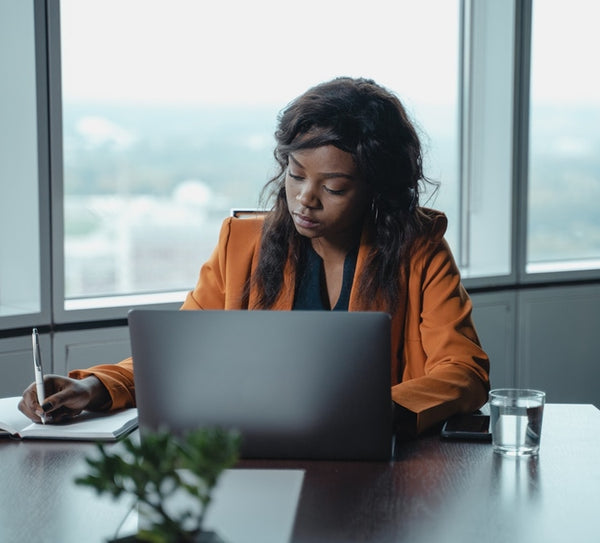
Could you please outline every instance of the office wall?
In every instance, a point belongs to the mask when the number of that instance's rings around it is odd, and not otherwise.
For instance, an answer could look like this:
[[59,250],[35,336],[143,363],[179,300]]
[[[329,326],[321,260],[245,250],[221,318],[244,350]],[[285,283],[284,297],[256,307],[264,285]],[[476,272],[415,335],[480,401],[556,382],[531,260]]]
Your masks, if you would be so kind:
[[115,363],[129,356],[130,352],[129,334],[127,326],[65,332],[55,334],[53,345],[53,352],[54,368],[57,373],[65,374],[70,370],[88,367],[94,365],[100,364]]
[[547,391],[547,401],[558,403],[591,403],[600,407],[600,292],[600,284],[537,288],[472,295],[474,306],[474,314],[480,338],[491,359],[491,378],[493,387],[512,386],[538,388]]
[[[24,390],[33,380],[33,370],[32,347],[31,335],[26,336],[12,337],[0,339],[0,397],[21,395]],[[40,334],[40,347],[43,360],[51,361],[51,340],[49,334]],[[51,372],[51,364],[48,364],[47,372]]]
[[473,316],[478,334],[481,342],[490,357],[490,379],[493,387],[511,387],[516,385],[514,379],[516,364],[515,356],[516,344],[516,329],[517,297],[514,291],[504,291],[490,294],[480,294],[472,295],[473,305]]
[[552,402],[590,402],[600,407],[600,286],[551,288],[542,290],[524,290],[520,295],[520,318],[517,356],[519,361],[516,376],[518,386],[535,386],[548,391],[548,400]]

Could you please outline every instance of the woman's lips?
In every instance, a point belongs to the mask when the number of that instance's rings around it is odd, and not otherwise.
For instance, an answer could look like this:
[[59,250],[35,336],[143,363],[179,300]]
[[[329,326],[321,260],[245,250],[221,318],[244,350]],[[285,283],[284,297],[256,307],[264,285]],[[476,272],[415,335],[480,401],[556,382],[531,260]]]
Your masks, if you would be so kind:
[[310,217],[297,213],[293,213],[294,218],[296,225],[297,225],[303,228],[310,229],[316,228],[320,224],[314,220]]

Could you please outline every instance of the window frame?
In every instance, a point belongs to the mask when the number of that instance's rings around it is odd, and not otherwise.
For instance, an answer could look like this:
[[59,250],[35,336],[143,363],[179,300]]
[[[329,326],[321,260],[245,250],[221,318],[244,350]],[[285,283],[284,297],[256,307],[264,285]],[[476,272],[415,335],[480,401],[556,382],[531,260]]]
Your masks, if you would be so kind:
[[530,94],[533,15],[533,0],[524,0],[517,3],[516,34],[516,53],[515,60],[517,77],[515,89],[516,103],[515,111],[514,162],[515,180],[514,184],[516,196],[514,220],[519,234],[514,245],[517,273],[516,284],[527,286],[539,284],[550,285],[561,283],[587,282],[600,279],[600,267],[574,270],[527,272],[527,252],[529,185],[529,160],[530,110],[531,98]]
[[[463,275],[463,283],[467,289],[507,286],[516,284],[518,261],[514,247],[519,235],[518,225],[514,219],[518,203],[514,171],[512,167],[515,157],[514,143],[517,129],[514,113],[518,98],[515,94],[515,88],[518,77],[515,67],[517,56],[516,43],[518,31],[516,24],[516,0],[497,2],[463,0],[461,10],[461,60],[459,84],[460,107],[459,146],[460,167],[459,174],[461,191],[460,197],[460,240],[455,257]],[[481,240],[475,240],[473,234],[475,227],[488,232],[486,220],[481,214],[481,209],[490,211],[496,204],[485,184],[495,186],[498,182],[512,193],[506,202],[508,217],[505,225],[493,225],[493,227],[506,226],[505,240],[501,236],[497,239],[504,247],[507,264],[507,272],[479,276],[476,262],[471,272],[469,266],[472,256],[480,253]],[[503,172],[498,173],[498,163],[503,164],[503,158],[510,163]],[[489,52],[494,52],[498,56],[493,63],[489,62]],[[505,50],[507,34],[511,46],[510,50]],[[491,104],[490,95],[491,90],[494,94],[495,101]],[[486,233],[485,245],[492,241]],[[505,26],[499,25],[498,20],[508,22]],[[480,210],[478,214],[475,202],[479,204]]]
[[497,73],[492,73],[490,78],[486,71],[471,62],[471,51],[484,47],[488,36],[482,31],[469,32],[474,10],[478,11],[479,21],[483,20],[486,25],[492,25],[497,22],[491,7],[514,11],[513,30],[513,52],[512,59],[513,81],[512,85],[513,101],[511,120],[512,124],[511,160],[512,180],[511,186],[512,192],[511,216],[510,273],[505,275],[477,277],[463,277],[464,286],[471,292],[482,292],[499,288],[520,288],[534,285],[547,286],[580,282],[596,281],[600,279],[600,268],[552,271],[527,272],[529,160],[531,50],[533,11],[533,0],[511,0],[497,4],[492,1],[463,0],[462,62],[461,73],[461,181],[463,188],[461,195],[463,206],[461,213],[461,242],[457,257],[459,265],[464,256],[468,239],[468,230],[472,224],[469,215],[467,202],[471,195],[472,186],[468,162],[477,162],[483,156],[482,147],[478,145],[486,134],[477,134],[472,131],[471,124],[477,112],[473,110],[473,94],[483,94],[486,85],[503,84]]
[[[63,165],[62,114],[61,53],[60,24],[60,0],[48,0],[47,26],[48,30],[48,63],[51,68],[48,83],[49,107],[49,132],[51,160],[51,170],[50,174],[52,187],[51,200],[52,226],[52,267],[53,319],[56,324],[63,324],[75,322],[115,320],[126,318],[128,311],[134,307],[151,306],[158,308],[179,308],[186,292],[165,292],[93,298],[85,299],[85,303],[75,301],[70,305],[74,308],[69,310],[65,295],[64,233],[64,189],[63,185],[64,173]],[[111,304],[102,305],[103,301]]]
[[[154,307],[177,308],[183,300],[185,292],[173,292],[91,299],[98,305],[110,300],[112,305],[92,308],[72,302],[71,309],[65,308],[64,269],[64,244],[62,106],[60,60],[60,0],[32,0],[34,8],[37,105],[39,192],[40,311],[30,314],[1,316],[0,330],[22,328],[32,325],[65,326],[88,322],[123,320],[132,306],[150,305]],[[510,0],[508,9],[514,9],[512,60],[513,64],[511,132],[511,165],[510,260],[509,273],[482,277],[463,277],[466,289],[476,292],[525,286],[600,280],[600,269],[528,273],[526,269],[529,111],[529,91],[531,40],[533,0]],[[465,25],[461,30],[461,65],[460,69],[461,99],[460,116],[461,136],[460,162],[463,173],[467,170],[467,162],[478,156],[477,146],[466,147],[465,142],[474,138],[471,124],[477,112],[473,110],[473,94],[482,92],[490,82],[481,71],[473,70],[470,56],[473,49],[481,46],[482,32],[468,32]],[[473,188],[471,179],[461,176],[463,205],[460,218],[461,242],[456,251],[457,263],[463,260],[468,240],[467,232],[472,223],[466,209]],[[485,3],[474,0],[462,0],[463,24],[468,25],[474,9],[484,10],[484,17],[492,16]]]

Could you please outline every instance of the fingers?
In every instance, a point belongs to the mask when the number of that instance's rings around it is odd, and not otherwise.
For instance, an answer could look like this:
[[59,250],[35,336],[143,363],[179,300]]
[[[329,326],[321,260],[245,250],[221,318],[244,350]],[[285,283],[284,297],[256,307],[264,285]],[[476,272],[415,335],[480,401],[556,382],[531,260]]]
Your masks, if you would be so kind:
[[87,390],[82,381],[60,376],[48,376],[50,385],[51,394],[46,396],[42,406],[44,412],[47,417],[51,417],[54,422],[56,422],[77,416],[86,408],[89,401],[89,395]]
[[73,409],[63,406],[55,407],[48,403],[48,405],[44,404],[45,422],[57,423],[73,418],[80,414],[83,411],[80,409]]
[[41,406],[38,401],[35,384],[33,383],[24,391],[23,396],[19,404],[19,409],[34,422],[42,422],[42,416],[46,423],[58,422],[78,415],[85,407],[86,399],[81,387],[76,380],[56,375],[47,375],[44,379],[44,386],[46,394]]
[[34,422],[41,422],[41,416],[44,412],[38,402],[35,384],[34,382],[28,387],[26,388],[18,405],[19,410]]

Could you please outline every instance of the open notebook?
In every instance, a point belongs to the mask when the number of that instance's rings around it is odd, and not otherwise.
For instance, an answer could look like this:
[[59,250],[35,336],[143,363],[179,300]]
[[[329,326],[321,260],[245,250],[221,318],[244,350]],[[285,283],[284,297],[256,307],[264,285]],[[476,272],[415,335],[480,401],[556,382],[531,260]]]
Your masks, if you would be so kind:
[[17,409],[20,397],[0,398],[0,435],[8,435],[24,439],[84,440],[97,441],[114,441],[137,427],[137,409],[133,408],[109,413],[97,413],[85,412],[70,421],[57,424],[45,424],[34,423]]
[[389,460],[392,452],[392,407],[390,381],[390,319],[387,314],[370,312],[295,311],[211,311],[133,310],[128,314],[135,371],[136,396],[141,432],[166,427],[178,433],[200,426],[216,426],[239,429],[242,437],[242,456],[246,458],[288,458]]

